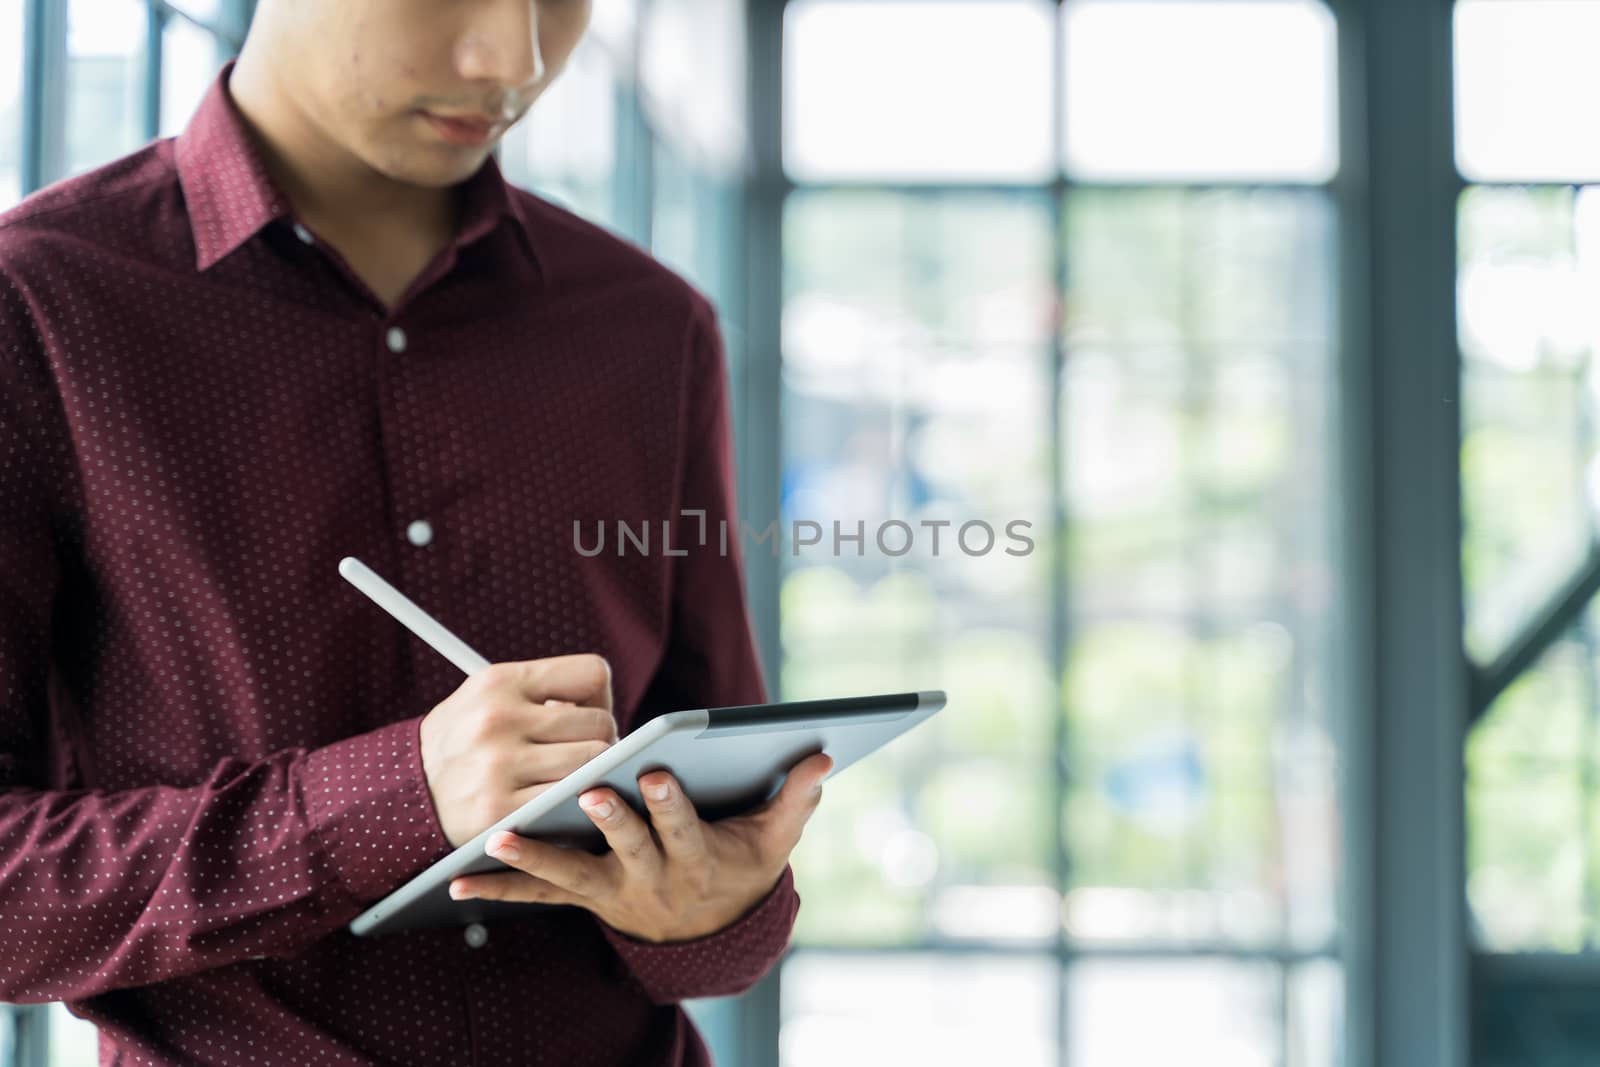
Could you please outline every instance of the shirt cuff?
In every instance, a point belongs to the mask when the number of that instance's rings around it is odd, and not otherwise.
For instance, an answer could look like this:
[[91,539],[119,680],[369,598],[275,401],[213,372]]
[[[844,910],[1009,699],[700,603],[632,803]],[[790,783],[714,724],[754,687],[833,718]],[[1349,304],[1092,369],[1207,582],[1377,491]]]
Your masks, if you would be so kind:
[[787,951],[800,904],[791,866],[787,864],[775,885],[751,910],[725,928],[690,940],[651,942],[632,937],[595,917],[599,928],[654,1003],[663,1005],[690,998],[737,995],[745,992],[769,972]]
[[345,890],[359,904],[373,903],[454,849],[439,822],[421,759],[419,715],[310,751],[301,765],[301,789],[313,832]]

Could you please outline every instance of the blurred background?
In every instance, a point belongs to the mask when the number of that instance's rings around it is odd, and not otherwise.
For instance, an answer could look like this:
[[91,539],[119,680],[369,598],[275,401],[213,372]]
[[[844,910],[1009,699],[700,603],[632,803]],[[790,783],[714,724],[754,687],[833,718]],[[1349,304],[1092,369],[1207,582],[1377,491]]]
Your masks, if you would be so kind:
[[[1594,519],[1600,510],[1600,1],[1529,0],[595,0],[591,30],[567,70],[500,147],[507,176],[646,247],[705,291],[719,308],[734,387],[742,511],[751,525],[817,521],[825,541],[799,554],[746,544],[750,604],[778,699],[944,687],[947,711],[832,783],[793,861],[804,906],[787,960],[748,995],[689,1005],[725,1067],[994,1063],[1027,1067],[1442,1067],[1600,1064],[1600,568]],[[0,205],[180,130],[250,22],[250,0],[0,0]],[[0,1066],[93,1065],[93,1028],[52,1005],[0,1008]],[[1027,554],[964,552],[952,535],[965,521],[1029,522]],[[885,520],[952,523],[937,554],[923,536],[902,556],[876,551],[871,533]],[[831,552],[831,522],[867,528],[865,551]]]

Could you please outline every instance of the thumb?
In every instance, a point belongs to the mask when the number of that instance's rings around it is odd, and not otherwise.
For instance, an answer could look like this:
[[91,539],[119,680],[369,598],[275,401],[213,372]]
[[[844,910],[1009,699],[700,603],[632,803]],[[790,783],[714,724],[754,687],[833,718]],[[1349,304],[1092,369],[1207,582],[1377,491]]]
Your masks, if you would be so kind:
[[779,791],[769,803],[764,813],[767,817],[790,825],[796,840],[799,832],[819,801],[823,780],[833,769],[834,761],[826,752],[818,752],[797,763],[788,773]]

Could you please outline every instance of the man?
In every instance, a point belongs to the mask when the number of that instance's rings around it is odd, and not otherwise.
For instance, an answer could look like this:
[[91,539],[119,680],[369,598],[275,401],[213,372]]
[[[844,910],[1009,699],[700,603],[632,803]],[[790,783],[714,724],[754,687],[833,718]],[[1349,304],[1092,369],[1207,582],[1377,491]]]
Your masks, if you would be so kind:
[[[502,181],[489,151],[560,70],[588,23],[584,0],[262,0],[245,49],[219,75],[184,133],[35,194],[0,220],[0,1000],[65,1002],[99,1027],[102,1064],[699,1064],[709,1058],[678,1000],[748,989],[784,952],[799,904],[788,860],[830,765],[821,754],[799,765],[761,812],[708,825],[663,772],[643,776],[649,821],[598,789],[584,799],[614,850],[600,857],[519,840],[505,870],[457,880],[478,896],[568,904],[478,929],[442,928],[360,939],[345,927],[362,910],[650,717],[677,708],[766,699],[740,591],[741,556],[697,532],[736,517],[723,350],[706,298],[636,248]],[[467,680],[338,578],[337,561],[348,553],[368,562],[495,663]],[[586,556],[574,551],[574,522],[650,524],[655,551]]]

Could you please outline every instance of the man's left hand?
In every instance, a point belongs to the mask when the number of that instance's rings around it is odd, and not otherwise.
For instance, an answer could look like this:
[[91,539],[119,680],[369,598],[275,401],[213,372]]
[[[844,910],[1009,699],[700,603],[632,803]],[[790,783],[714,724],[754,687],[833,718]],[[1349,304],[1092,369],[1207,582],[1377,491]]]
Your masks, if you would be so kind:
[[822,782],[834,764],[826,753],[815,753],[791,769],[778,793],[751,813],[708,822],[701,819],[671,773],[652,771],[638,779],[649,816],[649,823],[609,788],[596,788],[583,793],[578,800],[612,848],[602,856],[501,831],[486,841],[486,851],[516,870],[464,876],[451,881],[451,896],[575,905],[585,908],[614,928],[638,939],[654,942],[687,940],[722,930],[746,914],[774,888],[821,796]]

